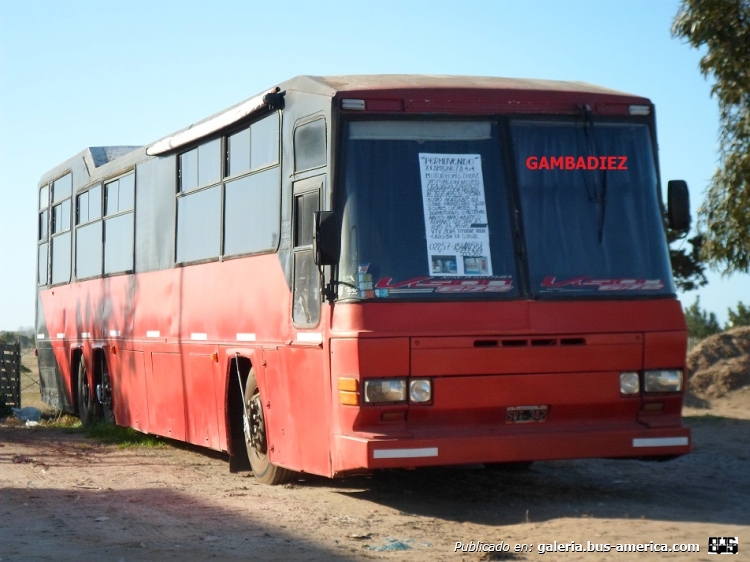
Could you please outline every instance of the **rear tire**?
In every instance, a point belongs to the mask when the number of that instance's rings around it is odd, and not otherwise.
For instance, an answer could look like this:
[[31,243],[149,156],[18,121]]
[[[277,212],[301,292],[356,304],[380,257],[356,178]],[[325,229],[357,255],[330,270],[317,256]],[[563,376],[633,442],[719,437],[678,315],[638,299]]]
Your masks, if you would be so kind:
[[287,469],[273,465],[268,458],[268,444],[264,410],[254,371],[251,367],[245,386],[245,402],[243,412],[243,427],[248,458],[253,472],[257,480],[264,484],[277,485],[285,483],[295,479],[296,473]]
[[99,365],[101,380],[101,407],[102,417],[105,422],[109,424],[115,425],[116,423],[114,411],[113,394],[110,375],[109,374],[106,359],[102,353],[100,356],[100,365]]
[[89,383],[87,372],[83,356],[81,356],[78,363],[77,390],[77,397],[79,416],[81,423],[84,428],[90,427],[97,419],[100,415],[100,410],[98,406],[98,402]]

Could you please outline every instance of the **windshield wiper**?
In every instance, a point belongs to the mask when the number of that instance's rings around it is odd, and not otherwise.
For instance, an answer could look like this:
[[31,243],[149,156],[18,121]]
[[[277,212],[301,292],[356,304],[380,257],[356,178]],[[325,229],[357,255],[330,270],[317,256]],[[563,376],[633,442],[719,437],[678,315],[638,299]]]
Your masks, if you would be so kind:
[[[607,188],[607,169],[601,169],[601,188],[598,194],[596,191],[596,185],[594,185],[593,196],[591,195],[592,191],[589,188],[586,174],[584,171],[584,181],[591,201],[595,201],[599,203],[599,230],[598,235],[600,245],[603,241],[603,232],[605,219]],[[588,150],[594,148],[594,153],[597,157],[601,155],[598,145],[596,135],[594,131],[593,114],[591,107],[587,104],[583,104],[581,109],[584,117],[584,133]]]

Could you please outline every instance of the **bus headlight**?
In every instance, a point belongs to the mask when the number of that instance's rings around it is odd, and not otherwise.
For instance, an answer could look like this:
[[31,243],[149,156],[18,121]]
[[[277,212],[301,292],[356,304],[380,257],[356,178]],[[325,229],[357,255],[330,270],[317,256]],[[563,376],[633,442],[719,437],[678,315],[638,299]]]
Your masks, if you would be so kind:
[[639,376],[637,372],[624,372],[620,374],[620,392],[625,395],[633,395],[638,393],[640,389],[639,386]]
[[431,381],[428,379],[418,379],[414,380],[411,380],[409,384],[409,398],[412,403],[425,403],[430,402],[432,398],[431,385]]
[[406,401],[407,397],[406,386],[406,379],[366,379],[364,382],[364,401],[367,403],[387,403],[402,402]]
[[644,376],[644,388],[645,392],[678,392],[682,390],[683,371],[679,370],[646,370]]

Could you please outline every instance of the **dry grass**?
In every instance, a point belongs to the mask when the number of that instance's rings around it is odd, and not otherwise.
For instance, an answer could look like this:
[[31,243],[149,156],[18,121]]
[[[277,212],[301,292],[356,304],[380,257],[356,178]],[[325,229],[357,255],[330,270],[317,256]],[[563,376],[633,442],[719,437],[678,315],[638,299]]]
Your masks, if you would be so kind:
[[37,359],[33,350],[27,350],[22,353],[22,365],[28,369],[28,372],[21,372],[21,407],[35,407],[45,412],[46,410],[55,411],[42,401],[40,394],[39,375]]
[[692,398],[705,401],[709,399],[725,397],[732,393],[744,388],[750,387],[750,327],[741,327],[706,338],[692,349],[687,358],[687,374],[689,382],[689,392]]

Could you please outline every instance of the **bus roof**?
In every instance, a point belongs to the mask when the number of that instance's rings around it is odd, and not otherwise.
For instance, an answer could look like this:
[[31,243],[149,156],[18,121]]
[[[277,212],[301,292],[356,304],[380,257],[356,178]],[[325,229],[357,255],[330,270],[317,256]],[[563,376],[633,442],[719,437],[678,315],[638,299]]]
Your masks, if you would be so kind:
[[129,160],[141,160],[148,154],[159,154],[206,136],[245,117],[263,106],[265,94],[280,91],[294,91],[331,97],[375,96],[380,92],[390,92],[389,97],[413,97],[421,92],[429,91],[433,94],[455,94],[456,98],[469,98],[478,91],[483,91],[482,97],[509,104],[524,103],[541,103],[553,101],[576,103],[651,104],[646,98],[583,82],[469,76],[392,74],[381,75],[297,76],[240,103],[195,123],[144,147],[127,146],[107,147],[90,147],[48,171],[40,180],[40,185],[53,180],[70,167],[72,162],[82,158],[92,177],[100,175],[121,165],[108,166],[114,161],[129,155]]
[[380,75],[305,76],[298,76],[279,85],[280,89],[288,89],[333,96],[340,92],[361,92],[385,90],[409,90],[428,89],[443,90],[447,89],[458,90],[489,90],[555,92],[569,92],[610,95],[635,98],[643,103],[644,98],[583,82],[472,76],[437,75],[384,74]]

